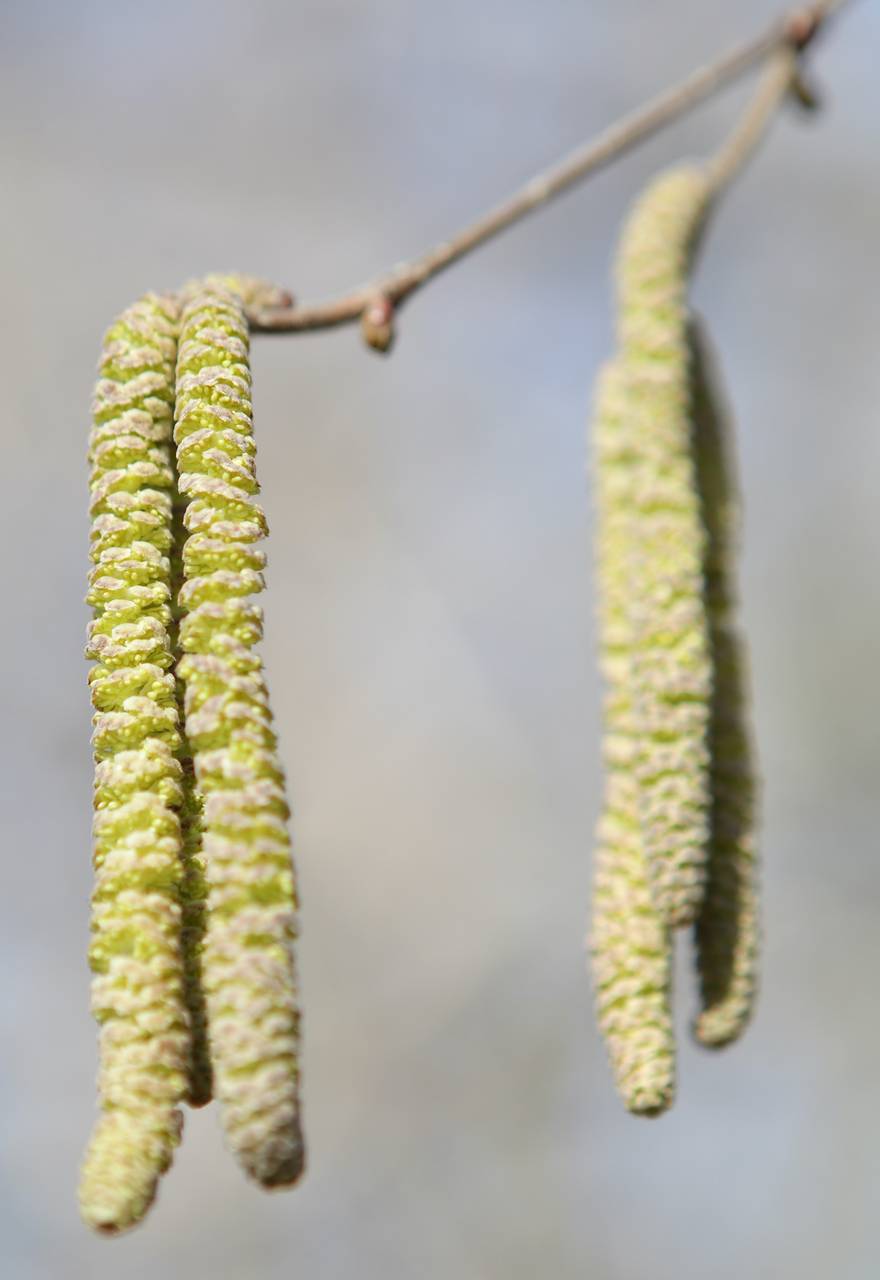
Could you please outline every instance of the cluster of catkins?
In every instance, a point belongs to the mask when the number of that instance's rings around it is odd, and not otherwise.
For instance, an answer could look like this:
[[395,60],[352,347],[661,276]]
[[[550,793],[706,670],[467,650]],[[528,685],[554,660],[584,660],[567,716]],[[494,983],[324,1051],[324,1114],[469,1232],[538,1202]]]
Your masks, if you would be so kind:
[[83,1165],[79,1197],[84,1220],[100,1231],[115,1232],[136,1224],[149,1207],[182,1133],[181,1102],[200,1107],[216,1096],[228,1145],[249,1175],[268,1188],[293,1183],[304,1166],[298,1095],[299,1012],[292,952],[296,897],[287,826],[288,809],[261,661],[255,649],[262,632],[262,611],[253,599],[263,585],[265,518],[257,502],[246,303],[274,302],[273,290],[243,277],[210,277],[167,296],[147,295],[121,314],[105,335],[90,438],[91,546],[89,657],[94,720],[94,888],[90,954],[93,1010],[100,1027],[100,1114]]
[[758,942],[753,758],[746,716],[746,677],[743,646],[735,624],[736,485],[723,411],[705,340],[688,309],[687,292],[692,256],[712,199],[711,178],[699,167],[682,166],[658,177],[638,201],[624,228],[618,256],[618,351],[598,377],[593,432],[598,528],[599,646],[605,685],[603,751],[606,790],[598,830],[590,946],[599,1026],[605,1038],[618,1090],[630,1112],[655,1116],[671,1106],[675,1089],[675,1048],[672,1012],[673,930],[688,927],[693,933],[701,1001],[694,1028],[698,1042],[717,1048],[737,1038],[749,1020],[755,997]]
[[[304,1152],[299,1123],[299,1013],[292,951],[296,901],[283,778],[257,645],[263,616],[253,597],[263,588],[265,518],[257,502],[246,306],[282,301],[279,292],[243,277],[209,277],[172,295],[144,297],[122,314],[106,333],[96,389],[89,457],[91,468],[90,682],[94,707],[95,804],[92,939],[93,1009],[100,1026],[100,1115],[84,1162],[79,1196],[84,1219],[99,1231],[118,1232],[141,1220],[181,1137],[181,1102],[198,1107],[217,1097],[228,1144],[250,1176],[266,1187],[292,1184],[302,1172]],[[695,1035],[707,1046],[734,1040],[750,1017],[755,992],[757,947],[753,780],[741,645],[735,626],[736,486],[706,345],[686,305],[692,252],[712,198],[711,180],[698,168],[680,168],[658,179],[637,204],[624,231],[619,266],[619,351],[600,376],[595,415],[601,661],[607,688],[604,741],[606,791],[599,829],[591,946],[599,1018],[619,1089],[630,1111],[655,1115],[671,1105],[675,1076],[671,993],[673,929],[693,927],[701,992]]]

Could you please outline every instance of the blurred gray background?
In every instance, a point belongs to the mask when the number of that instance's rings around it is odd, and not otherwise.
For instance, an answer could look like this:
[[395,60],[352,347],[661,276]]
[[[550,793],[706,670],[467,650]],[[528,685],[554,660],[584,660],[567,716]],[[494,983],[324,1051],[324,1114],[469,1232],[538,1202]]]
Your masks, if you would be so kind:
[[391,360],[365,353],[353,331],[254,341],[257,426],[265,504],[272,526],[265,654],[293,797],[304,928],[299,952],[305,1003],[305,1102],[311,1167],[300,1189],[268,1197],[244,1182],[223,1148],[213,1112],[188,1116],[184,1143],[145,1227],[117,1242],[91,1238],[76,1216],[77,1165],[92,1122],[96,1060],[85,960],[90,882],[90,718],[83,651],[87,531],[85,445],[94,365],[103,328],[135,296],[210,269],[238,268],[281,280],[307,300],[340,291],[445,236],[569,147],[773,16],[775,4],[548,0],[296,0],[3,3],[0,9],[3,546],[7,608],[0,637],[3,819],[0,1252],[3,1274],[21,1280],[93,1278],[508,1278],[875,1277],[880,1266],[877,1073],[880,1056],[877,677],[880,334],[877,6],[857,3],[815,52],[828,108],[812,121],[788,112],[718,214],[695,289],[719,349],[736,412],[747,509],[743,587],[765,787],[766,954],[760,1016],[742,1044],[714,1058],[687,1045],[693,986],[682,942],[680,1101],[654,1123],[630,1119],[616,1099],[593,1020],[582,947],[599,788],[598,733],[585,429],[592,377],[611,345],[609,274],[614,235],[628,202],[658,166],[712,149],[749,90],[736,88],[440,279],[408,306]]

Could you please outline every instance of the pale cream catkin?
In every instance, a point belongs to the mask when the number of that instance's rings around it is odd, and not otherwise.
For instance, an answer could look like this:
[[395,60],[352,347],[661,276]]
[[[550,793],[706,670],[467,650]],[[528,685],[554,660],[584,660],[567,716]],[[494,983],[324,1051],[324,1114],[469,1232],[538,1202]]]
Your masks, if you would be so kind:
[[705,883],[710,794],[708,735],[711,668],[702,575],[705,541],[692,452],[686,294],[693,248],[707,210],[712,188],[701,170],[684,165],[656,178],[637,202],[626,223],[617,258],[620,358],[626,369],[629,408],[636,447],[632,482],[633,530],[630,553],[630,611],[634,732],[642,838],[652,895],[663,920],[674,928],[691,923],[700,909]]
[[265,516],[257,503],[247,323],[242,302],[253,286],[234,277],[216,277],[185,289],[176,382],[175,436],[180,490],[186,502],[183,519],[188,535],[183,550],[179,675],[183,683],[187,735],[193,754],[197,789],[202,800],[202,853],[207,899],[201,969],[213,1079],[227,1141],[248,1174],[267,1187],[291,1184],[303,1171],[304,1149],[299,1117],[299,1007],[293,960],[296,895],[287,825],[288,809],[262,665],[255,647],[262,634],[262,613],[251,597],[263,589]]
[[179,733],[170,627],[173,464],[170,448],[179,309],[172,298],[148,295],[124,312],[107,332],[100,361],[89,453],[91,468],[91,570],[88,599],[94,611],[86,654],[97,661],[90,674],[96,763],[94,837],[95,887],[92,902],[92,1007],[100,1026],[99,1118],[82,1169],[79,1195],[84,1220],[99,1231],[115,1232],[136,1224],[147,1210],[179,1139],[182,1118],[177,1107],[187,1092],[190,1046],[180,934],[183,869],[179,810],[183,799]]
[[630,408],[627,369],[619,359],[606,365],[599,376],[593,420],[593,450],[597,508],[596,549],[600,662],[605,682],[603,758],[606,771],[605,798],[598,828],[590,939],[590,947],[598,1024],[605,1039],[617,1087],[629,1111],[656,1116],[671,1104],[675,1089],[675,1051],[671,1009],[672,943],[669,928],[660,916],[649,890],[636,765],[639,742],[633,714],[633,653],[631,560],[634,531],[634,488],[638,451]]
[[757,990],[759,935],[757,855],[757,786],[752,738],[748,715],[748,666],[744,639],[737,625],[736,561],[739,523],[739,495],[727,409],[718,382],[713,355],[701,326],[694,320],[690,334],[693,386],[693,424],[698,481],[708,540],[705,568],[705,587],[714,678],[709,732],[712,800],[706,896],[695,926],[696,953],[702,1005],[693,1029],[699,1042],[717,1048],[739,1037],[751,1018]]

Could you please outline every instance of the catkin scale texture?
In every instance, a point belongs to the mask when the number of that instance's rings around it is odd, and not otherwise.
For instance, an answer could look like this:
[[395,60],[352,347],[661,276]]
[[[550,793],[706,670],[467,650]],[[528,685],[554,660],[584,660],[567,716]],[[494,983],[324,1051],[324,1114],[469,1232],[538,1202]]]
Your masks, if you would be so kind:
[[183,797],[177,705],[172,667],[170,562],[174,473],[170,450],[178,309],[173,299],[148,295],[123,313],[107,333],[100,362],[89,451],[91,500],[91,571],[88,598],[94,612],[86,655],[97,661],[90,673],[96,761],[94,839],[95,888],[92,903],[92,1009],[100,1025],[99,1117],[81,1172],[80,1201],[83,1219],[98,1230],[112,1233],[134,1225],[147,1210],[180,1137],[181,1117],[177,1107],[187,1091],[190,1044],[180,940],[182,864],[179,810]]
[[185,538],[183,519],[184,499],[180,493],[175,473],[175,488],[173,498],[173,541],[170,555],[173,617],[171,632],[175,664],[175,688],[181,731],[182,798],[179,813],[181,826],[182,886],[181,942],[184,971],[184,994],[189,1014],[191,1033],[191,1056],[189,1086],[187,1100],[191,1107],[202,1107],[211,1101],[213,1082],[207,1036],[207,1019],[202,978],[202,963],[206,910],[206,889],[202,839],[203,799],[197,788],[191,750],[185,731],[184,688],[178,670],[180,658],[180,608],[177,601],[183,581],[183,545]]
[[304,1151],[299,1122],[299,1011],[293,961],[296,898],[287,825],[288,809],[261,661],[253,649],[262,635],[262,613],[251,597],[263,588],[265,518],[257,503],[247,325],[241,303],[251,287],[226,276],[189,287],[184,298],[178,359],[175,438],[180,491],[187,500],[183,518],[188,535],[183,551],[179,675],[183,683],[187,736],[193,753],[196,785],[202,804],[202,850],[208,902],[201,965],[215,1095],[221,1104],[226,1139],[247,1172],[266,1187],[293,1183],[303,1169]]
[[633,537],[630,546],[633,708],[637,742],[635,765],[643,837],[652,896],[663,919],[674,928],[694,920],[704,893],[710,801],[708,735],[711,670],[702,574],[705,540],[692,451],[686,289],[693,248],[704,219],[710,194],[709,184],[700,170],[684,166],[658,178],[638,201],[625,226],[618,257],[620,358],[626,367],[628,406],[637,450],[632,479]]
[[597,836],[590,947],[598,1022],[607,1047],[617,1087],[629,1111],[655,1116],[672,1104],[675,1088],[675,1053],[671,1009],[672,949],[670,931],[657,910],[649,888],[635,763],[639,746],[632,700],[633,631],[631,621],[631,558],[634,529],[633,491],[637,461],[626,368],[619,360],[606,365],[599,377],[593,431],[598,521],[596,551],[599,616],[600,663],[605,682],[603,753],[606,775],[605,796]]
[[702,1007],[693,1027],[697,1039],[708,1047],[720,1047],[736,1039],[748,1024],[756,998],[759,951],[759,925],[757,868],[757,789],[751,731],[748,720],[748,668],[744,642],[736,624],[737,595],[735,570],[739,512],[738,488],[724,398],[718,390],[712,354],[698,323],[693,322],[690,334],[693,386],[693,425],[698,482],[708,535],[705,583],[714,676],[710,729],[712,801],[707,886],[703,906],[694,928]]

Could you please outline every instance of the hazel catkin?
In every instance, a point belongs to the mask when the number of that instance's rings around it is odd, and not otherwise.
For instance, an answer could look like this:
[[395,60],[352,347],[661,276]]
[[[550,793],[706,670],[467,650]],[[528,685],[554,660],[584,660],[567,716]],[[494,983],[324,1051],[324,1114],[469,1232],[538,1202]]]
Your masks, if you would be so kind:
[[187,1089],[190,1047],[180,940],[182,866],[179,810],[182,800],[179,727],[172,667],[169,552],[172,540],[173,465],[170,450],[178,314],[175,300],[148,294],[119,317],[105,336],[94,400],[94,425],[90,437],[91,569],[88,599],[94,611],[86,654],[97,661],[90,674],[96,763],[94,837],[95,887],[92,902],[92,1009],[100,1025],[100,1115],[81,1170],[80,1203],[84,1220],[100,1231],[113,1232],[135,1225],[153,1201],[157,1180],[170,1163],[182,1122],[178,1106]]
[[603,755],[606,772],[605,796],[597,836],[590,945],[598,1023],[605,1039],[617,1087],[629,1111],[656,1116],[672,1103],[675,1086],[675,1053],[671,1011],[672,943],[668,925],[661,918],[649,890],[635,762],[639,744],[633,712],[632,689],[633,632],[631,622],[631,568],[634,484],[638,450],[634,438],[626,367],[619,359],[606,365],[599,377],[594,415],[593,442],[597,498],[597,569],[600,663],[605,682]]
[[235,279],[226,277],[188,287],[184,296],[176,385],[175,434],[180,491],[186,499],[180,639],[187,737],[193,752],[196,786],[202,799],[202,852],[207,895],[202,974],[214,1084],[227,1141],[246,1171],[265,1186],[290,1185],[301,1173],[305,1156],[299,1121],[299,1010],[293,960],[296,896],[287,825],[288,809],[261,661],[254,649],[262,634],[262,612],[251,598],[263,588],[265,516],[257,503],[247,325]]
[[673,928],[689,924],[698,913],[704,890],[710,800],[707,734],[711,677],[702,572],[705,543],[691,444],[686,290],[693,248],[708,205],[712,187],[700,169],[684,165],[658,177],[637,202],[625,225],[618,256],[619,356],[626,369],[629,410],[638,446],[632,493],[634,520],[630,555],[633,707],[637,745],[635,763],[643,840],[652,895],[663,920]]
[[739,1037],[750,1019],[756,997],[759,934],[756,836],[757,792],[752,737],[748,720],[748,671],[744,641],[736,622],[737,593],[735,568],[739,518],[738,488],[725,403],[718,386],[712,353],[701,326],[694,320],[690,333],[693,391],[693,424],[698,481],[708,540],[705,568],[705,589],[714,680],[709,731],[712,800],[706,895],[694,929],[702,1006],[693,1028],[697,1039],[708,1047],[720,1047]]
[[603,743],[606,789],[598,831],[590,946],[599,1025],[605,1038],[618,1089],[630,1111],[657,1115],[673,1100],[675,1054],[671,1013],[672,929],[693,921],[702,1005],[693,1030],[700,1043],[718,1047],[737,1037],[749,1020],[755,997],[758,947],[754,761],[748,722],[744,644],[735,623],[738,495],[726,425],[705,339],[688,313],[687,291],[692,255],[713,191],[703,172],[684,166],[656,179],[637,203],[623,233],[618,264],[620,349],[599,377],[593,429],[596,494],[600,664],[606,686]]

